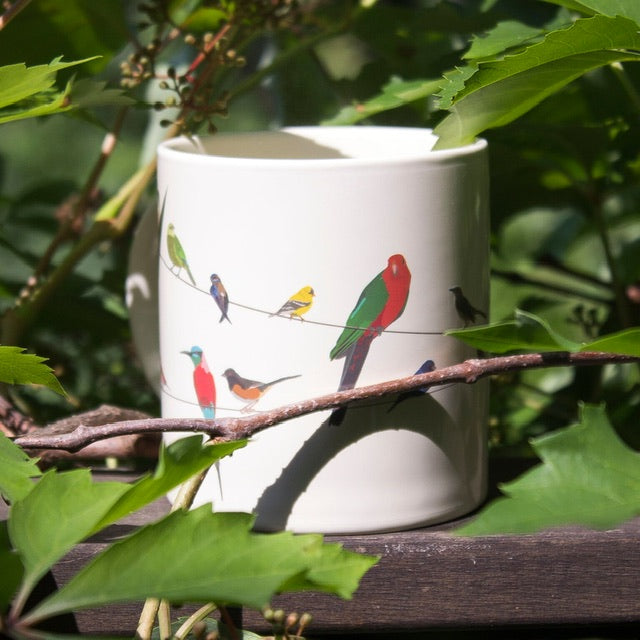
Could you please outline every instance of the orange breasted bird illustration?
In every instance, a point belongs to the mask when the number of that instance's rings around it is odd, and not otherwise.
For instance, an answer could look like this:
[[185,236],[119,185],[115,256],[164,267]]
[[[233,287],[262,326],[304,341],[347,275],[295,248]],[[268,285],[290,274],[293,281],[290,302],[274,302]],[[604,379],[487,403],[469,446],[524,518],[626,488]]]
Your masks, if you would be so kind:
[[477,316],[479,315],[486,319],[486,314],[482,311],[474,307],[464,295],[460,286],[454,286],[449,289],[454,295],[454,302],[456,310],[460,318],[464,323],[464,327],[466,327],[470,324],[474,324]]
[[229,298],[227,292],[218,275],[214,273],[210,277],[211,284],[210,291],[211,296],[218,306],[222,314],[219,321],[220,323],[225,319],[231,323],[231,322],[228,316]]
[[174,267],[178,267],[178,276],[181,269],[185,269],[193,285],[195,286],[195,281],[187,261],[185,252],[175,232],[175,228],[173,223],[168,223],[166,241],[170,259],[173,265],[171,268],[172,273]]
[[373,340],[377,337],[402,314],[405,308],[410,288],[411,275],[403,255],[395,254],[390,257],[386,268],[381,272],[365,287],[347,320],[345,327],[330,353],[330,359],[346,358],[338,390],[354,388]]
[[215,418],[216,404],[216,389],[213,377],[201,348],[197,346],[193,346],[189,351],[180,352],[190,357],[194,366],[193,375],[193,382],[198,402],[204,417],[210,419]]
[[270,317],[277,315],[283,316],[288,314],[290,319],[296,317],[303,321],[302,315],[308,312],[312,305],[315,294],[314,289],[310,286],[305,286],[288,299],[276,313],[270,315]]
[[227,368],[222,375],[227,379],[229,388],[234,396],[247,404],[241,411],[246,412],[251,410],[262,396],[274,385],[284,381],[299,377],[299,375],[288,376],[279,378],[266,383],[241,377],[233,368]]

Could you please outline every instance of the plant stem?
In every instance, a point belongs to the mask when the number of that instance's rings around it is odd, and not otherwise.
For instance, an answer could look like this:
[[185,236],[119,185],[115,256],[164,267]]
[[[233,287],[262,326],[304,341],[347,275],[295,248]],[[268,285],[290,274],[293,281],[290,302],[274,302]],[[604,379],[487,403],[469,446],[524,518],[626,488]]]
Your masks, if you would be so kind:
[[217,608],[214,603],[210,603],[203,606],[186,619],[176,632],[173,637],[176,640],[184,640],[195,624],[204,619]]
[[160,640],[170,640],[171,636],[171,620],[170,605],[168,601],[164,599],[159,602],[157,617],[158,617],[159,633]]
[[136,205],[155,172],[155,159],[145,167],[137,172],[98,212],[90,229],[76,244],[40,288],[35,291],[32,298],[17,306],[6,313],[2,320],[1,343],[11,345],[19,344],[24,332],[31,324],[54,293],[81,260],[99,243],[111,239],[124,232],[134,213]]
[[[162,616],[166,616],[167,603],[156,598],[148,598],[145,602],[141,613],[136,631],[136,638],[139,640],[150,640],[153,627],[156,617],[158,617],[160,624],[164,624],[162,621]],[[201,485],[204,480],[209,469],[205,469],[192,477],[181,485],[176,498],[171,508],[171,513],[180,509],[190,509],[196,494]],[[162,640],[162,627],[160,631]]]
[[58,231],[38,263],[33,275],[37,279],[45,273],[48,269],[52,258],[58,248],[68,237],[70,229],[75,221],[86,214],[92,194],[107,163],[113,152],[129,108],[124,106],[118,113],[113,128],[105,137],[100,154],[84,186],[69,218],[60,225]]
[[587,201],[590,205],[593,219],[597,229],[610,273],[612,290],[613,289],[615,304],[619,319],[622,328],[629,328],[632,324],[624,288],[620,275],[616,259],[613,252],[609,229],[606,222],[602,205],[602,199],[599,194],[592,190],[587,190]]
[[153,627],[160,604],[160,600],[156,598],[148,598],[145,602],[139,620],[135,635],[136,640],[150,640],[152,635]]
[[5,28],[10,21],[17,16],[17,14],[27,7],[31,0],[17,0],[8,7],[0,17],[0,31]]
[[[80,425],[73,432],[46,436],[34,434],[16,438],[15,443],[26,449],[53,449],[78,450],[93,442],[118,435],[157,432],[197,432],[228,441],[247,438],[258,432],[291,419],[312,413],[345,406],[352,402],[384,397],[390,394],[407,392],[425,386],[434,387],[457,383],[472,384],[485,377],[512,371],[565,366],[593,366],[614,363],[631,363],[640,361],[638,357],[607,353],[582,351],[577,353],[561,352],[535,353],[470,360],[431,372],[320,396],[239,418],[222,418],[211,420],[200,418],[162,418],[122,421],[105,425],[88,427]],[[197,477],[192,479],[194,486],[190,489],[185,488],[185,504],[191,492],[198,488]]]
[[636,88],[630,80],[621,62],[613,62],[610,66],[614,74],[621,84],[628,96],[635,109],[640,115],[640,95]]

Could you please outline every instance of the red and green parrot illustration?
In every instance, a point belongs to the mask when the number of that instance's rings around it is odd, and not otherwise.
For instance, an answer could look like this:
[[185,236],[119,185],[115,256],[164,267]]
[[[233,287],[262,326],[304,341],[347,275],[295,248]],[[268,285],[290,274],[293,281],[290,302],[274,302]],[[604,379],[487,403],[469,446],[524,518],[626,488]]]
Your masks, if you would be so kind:
[[408,298],[411,276],[404,257],[398,253],[388,259],[387,267],[372,280],[363,290],[347,321],[344,329],[330,353],[330,359],[346,358],[338,391],[355,387],[372,342],[378,336],[403,313]]
[[197,346],[193,346],[189,351],[180,352],[190,357],[194,366],[193,375],[193,383],[199,405],[205,418],[210,419],[215,418],[216,404],[216,389],[213,377],[201,348]]

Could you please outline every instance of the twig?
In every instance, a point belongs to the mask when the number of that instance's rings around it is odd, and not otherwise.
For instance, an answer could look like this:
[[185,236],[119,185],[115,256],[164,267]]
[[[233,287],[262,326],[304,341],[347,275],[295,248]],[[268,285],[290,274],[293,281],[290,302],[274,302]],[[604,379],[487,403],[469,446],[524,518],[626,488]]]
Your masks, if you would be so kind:
[[15,439],[16,444],[26,449],[60,449],[74,451],[102,439],[129,434],[157,432],[198,432],[226,440],[242,439],[274,425],[303,415],[344,406],[352,402],[380,397],[390,394],[401,393],[427,386],[440,386],[453,383],[471,384],[485,377],[509,371],[562,366],[580,366],[638,362],[640,358],[630,356],[599,352],[548,352],[470,360],[431,372],[340,392],[332,393],[240,418],[223,418],[212,420],[197,418],[165,418],[130,420],[90,427],[80,425],[71,433],[50,436],[28,435]]
[[10,21],[21,11],[30,3],[30,0],[15,0],[0,16],[0,31],[5,28]]
[[0,396],[0,431],[11,438],[20,435],[24,435],[36,428],[32,420],[17,409],[4,397]]
[[98,157],[92,170],[83,187],[78,200],[74,206],[70,216],[67,220],[62,222],[56,234],[35,268],[34,276],[37,280],[48,270],[53,256],[62,243],[67,240],[71,229],[75,221],[83,217],[86,213],[89,207],[91,196],[95,189],[106,165],[113,153],[129,107],[120,108],[111,131],[106,134]]

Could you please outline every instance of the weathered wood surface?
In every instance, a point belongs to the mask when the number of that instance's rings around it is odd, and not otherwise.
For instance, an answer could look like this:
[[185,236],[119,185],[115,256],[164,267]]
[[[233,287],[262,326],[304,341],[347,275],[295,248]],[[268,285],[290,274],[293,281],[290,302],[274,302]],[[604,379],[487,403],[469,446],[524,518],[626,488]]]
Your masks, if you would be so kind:
[[[365,577],[354,599],[346,602],[334,597],[318,594],[283,595],[274,603],[288,611],[309,611],[315,619],[309,631],[310,635],[390,632],[394,638],[400,633],[456,628],[475,629],[544,626],[549,630],[559,625],[615,625],[640,624],[640,518],[612,530],[600,532],[571,528],[524,536],[499,536],[475,538],[459,538],[448,533],[451,524],[399,533],[338,537],[328,536],[326,540],[342,542],[346,548],[381,556],[380,562]],[[54,575],[59,584],[64,583],[83,564],[111,542],[167,511],[169,504],[161,500],[104,531],[95,538],[78,546],[55,568]],[[132,636],[140,609],[136,604],[78,613],[77,620],[81,631]],[[245,627],[258,631],[267,629],[258,614],[246,610],[242,615]]]

